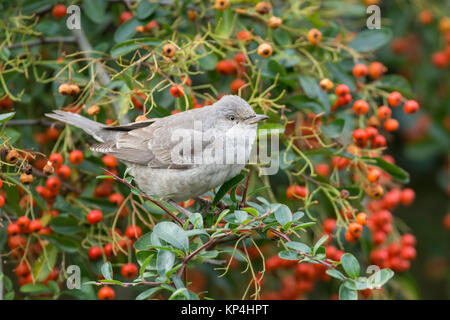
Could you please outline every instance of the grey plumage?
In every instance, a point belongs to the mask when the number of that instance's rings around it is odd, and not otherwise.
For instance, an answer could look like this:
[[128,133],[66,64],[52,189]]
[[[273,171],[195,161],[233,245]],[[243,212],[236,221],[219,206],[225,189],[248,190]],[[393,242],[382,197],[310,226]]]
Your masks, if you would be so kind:
[[[210,158],[200,163],[194,162],[177,162],[173,155],[185,154],[177,149],[180,144],[180,139],[173,139],[178,135],[182,139],[190,135],[194,136],[199,133],[207,136],[201,143],[201,152],[209,151],[213,153],[219,151],[214,142],[232,132],[238,136],[247,137],[250,149],[256,137],[256,122],[268,117],[256,115],[246,101],[236,96],[224,96],[221,100],[210,106],[186,111],[166,117],[128,124],[123,126],[110,127],[88,119],[77,114],[57,110],[46,116],[76,126],[91,135],[101,143],[91,146],[91,150],[112,155],[126,164],[139,187],[149,195],[162,196],[168,196],[177,201],[185,200],[202,194],[218,186],[240,172],[248,159],[250,151],[238,144],[235,153],[245,152],[245,163],[213,163]],[[193,143],[187,150],[187,156],[195,155],[196,151]]]

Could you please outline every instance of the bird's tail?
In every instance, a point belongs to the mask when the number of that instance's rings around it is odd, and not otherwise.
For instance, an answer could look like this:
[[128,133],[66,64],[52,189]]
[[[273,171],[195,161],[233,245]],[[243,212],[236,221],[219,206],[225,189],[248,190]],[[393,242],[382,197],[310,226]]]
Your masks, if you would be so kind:
[[83,130],[89,134],[97,140],[101,142],[105,142],[109,140],[115,134],[107,131],[108,130],[102,130],[107,126],[100,123],[91,120],[87,118],[75,113],[58,110],[54,110],[53,113],[46,113],[45,115],[50,118],[66,123],[70,124]]

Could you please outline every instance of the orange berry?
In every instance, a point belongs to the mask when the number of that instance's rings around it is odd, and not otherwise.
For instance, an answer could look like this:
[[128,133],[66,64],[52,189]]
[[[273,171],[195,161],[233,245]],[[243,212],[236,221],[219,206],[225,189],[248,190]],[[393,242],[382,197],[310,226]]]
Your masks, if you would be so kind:
[[356,222],[361,225],[366,225],[368,218],[366,213],[362,212],[361,212],[356,215]]
[[265,43],[258,45],[257,51],[258,55],[264,58],[266,58],[272,55],[273,50],[271,45],[266,43]]
[[168,57],[170,58],[174,56],[176,52],[176,49],[174,45],[170,44],[166,44],[165,46],[164,44],[162,51],[164,56]]
[[318,45],[322,38],[322,33],[317,29],[312,29],[308,31],[307,38],[309,42],[313,45]]
[[262,15],[267,14],[272,10],[272,7],[270,3],[266,2],[260,2],[256,4],[255,9],[256,12]]
[[359,239],[360,236],[362,231],[362,225],[356,222],[351,222],[348,227],[348,231],[355,239]]
[[333,89],[334,85],[332,81],[330,79],[326,78],[325,78],[320,81],[319,85],[323,91],[328,92],[329,92]]
[[353,105],[353,110],[356,114],[361,115],[366,114],[369,110],[369,106],[367,102],[363,100],[356,100]]
[[387,70],[386,66],[385,66],[380,62],[373,62],[369,65],[369,69],[368,71],[371,78],[376,80],[377,79],[381,78]]
[[386,120],[384,124],[384,129],[387,131],[394,131],[398,129],[399,125],[398,121],[395,119],[391,118],[391,119]]
[[252,33],[246,30],[240,30],[236,35],[237,39],[242,41],[246,41],[251,39],[252,37]]
[[117,160],[114,156],[110,155],[105,155],[102,159],[103,164],[109,169],[113,169],[117,167]]
[[219,11],[223,11],[227,9],[228,8],[230,4],[230,0],[215,0],[215,9]]
[[138,267],[133,263],[128,263],[124,265],[123,265],[121,269],[121,273],[124,278],[132,279],[136,277],[138,274]]
[[368,72],[368,69],[366,65],[362,64],[356,64],[353,69],[353,75],[358,78],[362,78],[367,76]]
[[378,117],[382,120],[386,120],[390,118],[392,113],[392,110],[387,106],[380,106],[377,111]]
[[381,175],[381,171],[379,169],[373,168],[369,170],[367,177],[368,181],[372,183],[375,182],[377,182],[379,178]]
[[278,17],[274,16],[272,16],[269,20],[268,24],[270,28],[275,29],[279,28],[280,27],[282,23],[282,19]]
[[294,185],[290,185],[292,186],[289,186],[286,192],[287,197],[292,200],[298,200],[306,197],[307,195],[307,191],[306,187],[302,186]]
[[391,92],[388,96],[388,103],[391,107],[395,107],[400,105],[402,103],[403,97],[400,92],[395,91],[393,92]]
[[245,85],[246,84],[244,80],[240,79],[236,79],[231,83],[230,88],[233,93],[238,93],[239,89]]

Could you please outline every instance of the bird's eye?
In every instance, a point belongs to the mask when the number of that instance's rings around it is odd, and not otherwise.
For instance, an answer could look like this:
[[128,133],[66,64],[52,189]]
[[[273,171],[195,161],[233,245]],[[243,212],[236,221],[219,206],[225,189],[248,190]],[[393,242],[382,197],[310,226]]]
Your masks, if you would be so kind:
[[228,118],[229,120],[234,121],[235,120],[235,116],[234,115],[230,115]]

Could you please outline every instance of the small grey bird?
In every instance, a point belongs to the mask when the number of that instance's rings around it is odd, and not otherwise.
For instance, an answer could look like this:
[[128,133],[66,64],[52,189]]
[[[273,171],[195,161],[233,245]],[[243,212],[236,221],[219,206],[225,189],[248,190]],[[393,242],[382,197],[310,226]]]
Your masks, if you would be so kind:
[[108,126],[91,120],[74,113],[56,110],[46,116],[75,126],[82,129],[101,143],[91,146],[91,150],[115,156],[129,168],[129,174],[133,176],[139,188],[149,196],[166,197],[175,201],[182,201],[199,196],[216,187],[235,176],[243,169],[249,158],[252,146],[256,139],[257,123],[269,117],[265,115],[257,115],[248,103],[238,96],[227,95],[212,105],[179,113],[162,118],[151,119],[119,126]]

